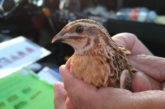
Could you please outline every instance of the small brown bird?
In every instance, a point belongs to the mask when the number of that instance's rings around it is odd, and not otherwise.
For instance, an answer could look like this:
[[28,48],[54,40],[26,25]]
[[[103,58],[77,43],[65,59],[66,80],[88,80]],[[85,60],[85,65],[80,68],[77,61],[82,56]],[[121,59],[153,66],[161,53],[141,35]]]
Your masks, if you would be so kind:
[[76,20],[69,23],[53,38],[52,43],[58,41],[65,43],[73,47],[75,51],[71,58],[70,70],[71,70],[76,77],[83,80],[87,83],[95,85],[97,87],[107,87],[109,86],[114,87],[123,88],[131,90],[131,78],[134,72],[135,72],[134,68],[130,65],[126,57],[127,54],[131,53],[123,47],[120,46],[115,43],[111,38],[109,34],[105,28],[99,23],[93,20],[87,19],[79,19],[81,20]]

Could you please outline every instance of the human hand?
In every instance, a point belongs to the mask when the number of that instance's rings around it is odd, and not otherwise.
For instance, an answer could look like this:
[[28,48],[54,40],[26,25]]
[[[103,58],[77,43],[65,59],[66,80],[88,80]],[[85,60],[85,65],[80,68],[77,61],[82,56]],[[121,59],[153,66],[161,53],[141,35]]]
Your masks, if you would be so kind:
[[[123,46],[127,49],[131,51],[131,55],[127,57],[129,58],[129,60],[134,67],[138,70],[139,70],[133,77],[133,82],[132,87],[133,85],[133,91],[136,92],[148,90],[152,90],[161,89],[161,83],[153,78],[154,77],[149,74],[151,73],[152,75],[154,71],[155,73],[155,70],[159,70],[154,68],[153,68],[151,64],[157,64],[159,67],[159,64],[158,63],[162,61],[160,59],[152,61],[151,61],[154,56],[153,55],[141,42],[142,41],[139,41],[135,35],[128,33],[121,33],[114,36],[113,35],[113,40],[119,44],[119,45]],[[144,70],[147,69],[149,70]]]
[[[102,88],[98,89],[92,85],[87,84],[80,80],[76,78],[71,74],[70,73],[68,67],[67,67],[64,65],[60,67],[60,71],[64,81],[66,92],[67,90],[67,95],[70,99],[73,104],[74,109],[109,109],[109,107],[110,105],[112,109],[119,109],[120,106],[124,108],[131,109],[131,107],[129,107],[129,103],[131,103],[132,102],[130,98],[131,95],[132,97],[132,92],[129,91],[124,89],[114,88],[109,87],[107,88]],[[120,105],[117,104],[119,103],[115,100],[120,100]],[[70,109],[69,107],[66,108]],[[61,108],[56,108],[59,109]],[[64,107],[63,109],[65,109]],[[56,97],[56,94],[55,95]],[[66,105],[67,107],[67,104]]]
[[92,85],[87,84],[80,80],[76,78],[71,74],[70,75],[69,66],[68,62],[65,67],[65,65],[64,65],[60,67],[60,71],[64,81],[66,92],[67,90],[67,95],[70,99],[70,103],[72,106],[71,108],[68,107],[67,109],[147,109],[156,109],[154,108],[160,109],[164,109],[165,105],[165,91],[158,91],[160,90],[152,91],[145,91],[137,93],[132,93],[132,92],[125,89],[114,88],[110,87],[97,89],[97,88]]
[[[66,88],[68,93],[62,94],[66,96],[64,100],[63,98],[63,105],[65,105],[65,107],[64,108],[55,108],[58,109],[64,109],[67,107],[66,106],[70,108],[68,109],[74,108],[74,107],[71,102],[68,103],[69,99],[68,100],[67,94],[75,106],[78,107],[83,105],[86,106],[85,108],[91,107],[92,104],[98,107],[100,106],[101,107],[110,105],[111,104],[107,103],[108,101],[112,103],[113,109],[118,108],[120,108],[116,106],[127,106],[127,108],[132,105],[127,105],[125,104],[131,103],[130,94],[132,93],[124,89],[107,88],[99,90],[99,91],[93,87],[89,85],[84,83],[80,80],[78,80],[72,75],[70,75],[70,73],[68,69],[64,66],[60,69],[63,77]],[[136,37],[131,34],[124,33],[114,36],[113,38],[117,43],[124,46],[132,52],[132,56],[128,57],[131,59],[137,59],[134,57],[139,57],[140,55],[138,54],[143,54],[152,56],[152,55],[140,41],[138,41]],[[152,89],[160,89],[160,83],[140,72],[139,72],[134,76],[133,81],[134,91],[140,91]],[[57,106],[58,96],[56,95],[60,95],[56,89],[59,89],[64,90],[64,88],[59,85],[56,84],[55,87],[55,101],[56,107],[59,107]],[[98,100],[106,99],[107,97],[107,102],[102,103],[97,106],[94,102],[98,103],[100,102],[102,102]],[[116,101],[117,99],[123,102],[119,102],[124,105],[118,105],[118,103]],[[138,67],[138,64],[134,63],[134,61],[132,61],[136,68]],[[96,96],[98,95],[102,95],[99,97],[97,97],[92,100],[94,98],[91,96]],[[113,103],[113,98],[117,104]],[[82,89],[82,85],[85,90],[81,91]],[[87,92],[85,95],[83,95],[85,91],[86,92]],[[108,100],[109,96],[111,99]],[[90,92],[94,93],[93,94],[89,93]],[[85,107],[81,107],[79,108],[83,108]],[[70,81],[71,81],[73,82],[67,82]],[[111,94],[112,96],[112,97],[110,96]],[[91,99],[88,98],[92,97],[91,98]],[[128,41],[129,38],[129,43]],[[71,80],[76,80],[74,81]],[[72,84],[75,83],[74,85]],[[69,104],[71,105],[66,105]]]

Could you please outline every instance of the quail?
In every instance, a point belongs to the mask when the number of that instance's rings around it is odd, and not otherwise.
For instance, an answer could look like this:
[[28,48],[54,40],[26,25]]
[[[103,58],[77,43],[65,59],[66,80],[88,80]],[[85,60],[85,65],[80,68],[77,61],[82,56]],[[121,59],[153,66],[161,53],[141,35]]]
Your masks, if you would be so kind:
[[132,89],[131,84],[132,77],[136,70],[134,68],[129,62],[129,61],[126,56],[130,54],[131,54],[130,51],[119,45],[113,41],[105,27],[100,23],[96,21],[89,19],[81,19],[70,22],[66,25],[60,32],[56,34],[52,40],[52,43],[59,41],[66,44],[70,45],[74,49],[74,53],[71,57],[70,70],[74,75],[76,77],[82,80],[99,88],[102,87],[109,87],[122,88],[130,90]]

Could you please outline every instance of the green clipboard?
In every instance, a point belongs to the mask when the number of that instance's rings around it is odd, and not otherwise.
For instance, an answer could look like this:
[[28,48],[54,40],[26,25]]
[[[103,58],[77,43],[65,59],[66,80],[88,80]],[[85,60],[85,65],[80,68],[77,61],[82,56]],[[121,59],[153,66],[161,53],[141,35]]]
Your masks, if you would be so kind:
[[53,86],[44,81],[40,80],[32,71],[26,68],[23,68],[23,69],[14,73],[13,73],[10,75],[1,79],[0,80],[0,109],[54,109],[54,97]]

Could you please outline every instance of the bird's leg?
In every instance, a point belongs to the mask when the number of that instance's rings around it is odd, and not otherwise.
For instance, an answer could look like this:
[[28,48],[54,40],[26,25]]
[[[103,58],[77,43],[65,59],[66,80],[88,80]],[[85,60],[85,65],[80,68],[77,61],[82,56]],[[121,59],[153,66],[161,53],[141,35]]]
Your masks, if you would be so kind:
[[128,70],[123,70],[120,77],[120,88],[131,90],[132,88],[132,82],[131,84],[132,80],[131,75]]

